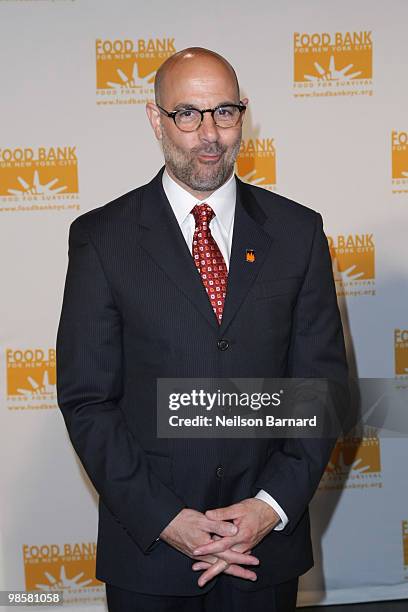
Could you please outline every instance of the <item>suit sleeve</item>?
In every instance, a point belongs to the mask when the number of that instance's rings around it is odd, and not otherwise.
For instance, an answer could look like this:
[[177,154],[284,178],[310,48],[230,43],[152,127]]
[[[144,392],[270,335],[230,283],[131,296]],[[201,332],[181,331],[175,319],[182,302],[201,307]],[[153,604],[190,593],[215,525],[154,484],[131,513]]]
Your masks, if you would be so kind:
[[79,218],[71,224],[69,238],[69,260],[60,319],[57,336],[57,390],[58,402],[73,446],[94,486],[103,502],[144,553],[148,553],[163,529],[185,506],[182,500],[151,471],[144,451],[127,426],[120,408],[120,401],[122,394],[122,329],[121,316],[116,306],[97,252]]
[[[333,395],[331,404],[337,403],[341,406],[340,410],[347,413],[348,391],[348,375],[343,333],[334,284],[330,254],[320,214],[316,214],[314,235],[306,274],[300,291],[295,309],[288,365],[288,376],[292,378],[326,378]],[[270,456],[254,486],[263,489],[272,496],[284,510],[288,517],[288,523],[281,533],[289,535],[296,528],[317,488],[335,443],[336,438],[288,438],[284,439],[280,448]],[[345,418],[345,413],[339,416]]]

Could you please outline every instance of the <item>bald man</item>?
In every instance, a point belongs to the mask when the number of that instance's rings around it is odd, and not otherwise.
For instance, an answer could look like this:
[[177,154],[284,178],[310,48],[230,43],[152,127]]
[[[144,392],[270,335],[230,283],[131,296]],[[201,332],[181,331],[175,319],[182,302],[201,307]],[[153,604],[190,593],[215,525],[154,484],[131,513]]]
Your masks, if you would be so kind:
[[248,98],[241,99],[237,77],[231,65],[216,52],[192,47],[172,55],[158,70],[155,82],[155,101],[146,105],[148,119],[163,151],[165,165],[149,183],[77,218],[70,226],[69,261],[57,341],[57,387],[59,404],[73,445],[99,495],[99,520],[96,577],[105,582],[109,612],[206,610],[290,612],[295,609],[299,576],[313,566],[308,507],[330,455],[333,441],[312,439],[158,439],[156,429],[156,384],[158,378],[288,377],[325,378],[345,383],[347,374],[343,335],[335,293],[329,253],[319,213],[260,188],[242,183],[234,173]]

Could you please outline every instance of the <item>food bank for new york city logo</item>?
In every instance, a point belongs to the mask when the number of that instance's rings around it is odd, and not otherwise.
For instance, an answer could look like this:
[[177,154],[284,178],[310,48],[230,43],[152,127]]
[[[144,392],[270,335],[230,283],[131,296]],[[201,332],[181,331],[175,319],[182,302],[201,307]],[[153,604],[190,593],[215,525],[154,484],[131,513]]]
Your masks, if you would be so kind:
[[56,354],[55,349],[51,348],[47,350],[39,348],[27,348],[25,349],[6,349],[7,385],[7,397],[9,401],[16,402],[31,402],[34,400],[56,400]]
[[275,189],[276,183],[276,151],[273,138],[258,138],[242,140],[238,157],[236,162],[237,170],[237,175],[244,181],[271,190]]
[[395,375],[398,376],[408,377],[408,329],[394,329],[394,344],[395,366]]
[[377,431],[368,431],[364,437],[343,437],[338,440],[332,452],[331,457],[326,468],[322,483],[323,488],[329,484],[337,484],[343,488],[348,487],[365,488],[368,486],[378,487],[381,479],[381,467],[380,444]]
[[294,93],[296,97],[332,95],[372,95],[372,60],[373,44],[371,31],[348,31],[331,33],[323,32],[295,32],[293,41],[294,45]]
[[96,72],[97,104],[143,104],[154,98],[154,81],[157,70],[164,61],[176,52],[174,38],[158,38],[154,39],[113,39],[96,39]]
[[336,287],[338,295],[375,295],[375,248],[374,237],[371,232],[370,234],[354,234],[331,236],[327,236],[331,256],[333,265],[333,273],[336,283]]
[[47,591],[64,590],[64,601],[70,600],[69,594],[73,595],[80,590],[84,593],[83,589],[90,590],[90,587],[101,587],[102,583],[95,578],[95,569],[96,547],[95,542],[81,542],[77,543],[27,545],[23,544],[23,554],[25,577],[25,590],[43,590]]
[[400,193],[408,193],[408,131],[401,131],[393,130],[391,134],[391,141],[392,161],[391,165],[392,171],[392,192],[397,194]]
[[12,200],[27,201],[73,199],[78,199],[78,161],[75,146],[63,146],[61,147],[50,147],[0,148],[0,200],[8,202]]

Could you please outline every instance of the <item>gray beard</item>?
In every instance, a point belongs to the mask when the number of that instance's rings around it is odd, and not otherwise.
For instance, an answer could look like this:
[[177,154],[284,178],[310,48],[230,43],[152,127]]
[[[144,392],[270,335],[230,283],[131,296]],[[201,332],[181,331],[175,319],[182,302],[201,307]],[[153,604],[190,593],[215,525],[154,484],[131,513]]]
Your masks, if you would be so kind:
[[166,165],[177,179],[195,191],[214,191],[220,187],[231,175],[233,171],[236,158],[239,152],[241,140],[241,134],[227,154],[225,154],[226,148],[218,143],[214,143],[205,149],[200,147],[200,153],[215,154],[224,154],[216,168],[209,163],[206,171],[203,164],[198,172],[195,166],[195,159],[194,154],[189,154],[175,145],[167,136],[164,130],[162,132],[162,147]]

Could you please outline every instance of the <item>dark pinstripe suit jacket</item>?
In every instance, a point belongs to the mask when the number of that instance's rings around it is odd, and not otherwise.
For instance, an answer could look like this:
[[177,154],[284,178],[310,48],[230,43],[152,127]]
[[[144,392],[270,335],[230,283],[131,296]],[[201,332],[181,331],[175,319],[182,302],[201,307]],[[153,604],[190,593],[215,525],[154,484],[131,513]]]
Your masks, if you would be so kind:
[[[285,530],[270,532],[253,550],[260,559],[257,583],[228,576],[235,587],[252,591],[300,575],[313,566],[308,506],[327,462],[333,442],[315,439],[183,440],[156,439],[156,377],[323,377],[343,382],[347,376],[344,344],[327,243],[319,214],[288,199],[237,180],[237,197],[227,294],[221,327],[217,322],[200,277],[162,187],[162,168],[151,182],[77,218],[70,227],[68,268],[57,340],[57,387],[59,403],[72,444],[100,496],[96,578],[123,588],[151,594],[199,594],[213,587],[217,577],[202,589],[197,586],[197,574],[191,570],[192,560],[162,541],[153,544],[161,531],[184,506],[201,510],[228,505],[256,494],[261,487],[274,497],[290,517]],[[249,264],[244,258],[247,247],[255,250],[256,260]]]

